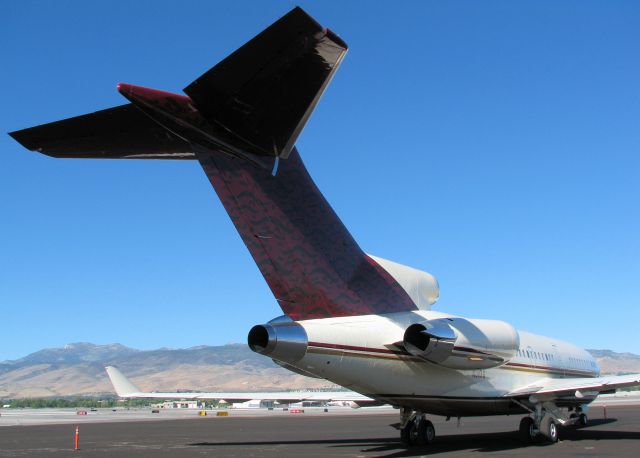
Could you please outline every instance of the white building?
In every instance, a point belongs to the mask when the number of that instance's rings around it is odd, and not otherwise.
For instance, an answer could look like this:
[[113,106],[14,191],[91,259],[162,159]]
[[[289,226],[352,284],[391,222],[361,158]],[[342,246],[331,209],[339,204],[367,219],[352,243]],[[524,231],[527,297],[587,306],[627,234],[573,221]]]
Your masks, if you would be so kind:
[[180,400],[178,401],[166,401],[162,403],[154,405],[152,406],[154,407],[168,409],[197,409],[202,408],[198,401],[194,400]]
[[243,402],[233,403],[231,408],[272,408],[274,405],[274,401],[268,400],[261,400],[257,399],[255,400],[251,400]]

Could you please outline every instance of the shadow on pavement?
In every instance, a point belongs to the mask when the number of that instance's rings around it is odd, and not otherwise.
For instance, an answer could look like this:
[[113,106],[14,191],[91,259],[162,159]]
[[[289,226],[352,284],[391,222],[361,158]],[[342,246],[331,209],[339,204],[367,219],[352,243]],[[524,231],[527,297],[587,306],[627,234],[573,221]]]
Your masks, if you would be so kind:
[[[365,439],[335,439],[301,440],[248,441],[236,442],[203,442],[187,444],[194,447],[263,446],[294,445],[323,445],[333,448],[351,448],[354,452],[369,453],[376,456],[391,457],[406,457],[419,455],[458,452],[466,452],[487,453],[512,450],[521,450],[528,447],[537,449],[554,445],[542,442],[535,444],[523,444],[516,431],[510,432],[475,434],[461,434],[440,436],[433,445],[408,449],[402,446],[398,437]],[[571,427],[561,429],[560,440],[566,441],[596,440],[601,441],[625,439],[640,440],[640,432],[595,430],[590,427],[607,425],[616,421],[615,419],[590,420],[590,426],[578,429]]]

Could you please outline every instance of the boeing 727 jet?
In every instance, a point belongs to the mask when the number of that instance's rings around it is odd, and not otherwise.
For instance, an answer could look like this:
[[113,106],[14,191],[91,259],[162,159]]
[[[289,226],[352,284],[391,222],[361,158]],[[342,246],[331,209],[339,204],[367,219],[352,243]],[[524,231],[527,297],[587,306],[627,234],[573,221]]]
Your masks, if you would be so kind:
[[247,335],[250,348],[293,371],[329,380],[375,401],[399,407],[401,439],[408,444],[431,444],[436,432],[428,418],[429,414],[456,417],[523,413],[519,431],[527,442],[541,437],[553,442],[558,439],[559,426],[587,424],[587,405],[600,393],[612,392],[617,388],[640,384],[640,375],[600,377],[597,363],[589,353],[569,343],[521,331],[501,320],[466,318],[431,310],[439,295],[438,283],[432,274],[364,253],[311,179],[294,144],[347,52],[347,44],[331,30],[323,27],[297,7],[183,89],[185,95],[119,83],[118,90],[129,102],[113,108],[10,133],[25,148],[58,158],[150,159],[194,160],[201,165],[284,314],[267,323],[254,326]]

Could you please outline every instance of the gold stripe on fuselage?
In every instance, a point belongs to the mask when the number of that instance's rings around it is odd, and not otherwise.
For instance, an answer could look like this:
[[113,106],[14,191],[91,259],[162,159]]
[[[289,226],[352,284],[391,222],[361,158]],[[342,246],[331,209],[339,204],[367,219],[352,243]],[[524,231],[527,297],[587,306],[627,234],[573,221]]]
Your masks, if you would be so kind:
[[396,360],[426,363],[426,361],[412,356],[396,355],[392,354],[384,355],[377,353],[363,353],[346,350],[338,350],[314,347],[309,347],[307,350],[308,353],[321,354],[335,356],[343,356],[363,358],[368,358],[390,360]]

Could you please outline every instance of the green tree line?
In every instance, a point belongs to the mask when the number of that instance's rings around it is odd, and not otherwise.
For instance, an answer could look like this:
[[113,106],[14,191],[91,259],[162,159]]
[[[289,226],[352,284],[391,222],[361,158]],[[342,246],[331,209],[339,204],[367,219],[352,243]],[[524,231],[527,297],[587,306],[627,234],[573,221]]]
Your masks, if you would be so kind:
[[142,399],[134,399],[123,401],[112,399],[90,398],[82,397],[80,398],[36,398],[14,399],[6,399],[0,400],[0,405],[10,405],[10,408],[102,408],[125,407],[144,407],[148,406],[152,403],[163,402],[161,401]]

